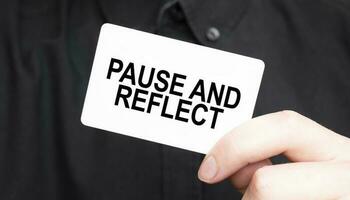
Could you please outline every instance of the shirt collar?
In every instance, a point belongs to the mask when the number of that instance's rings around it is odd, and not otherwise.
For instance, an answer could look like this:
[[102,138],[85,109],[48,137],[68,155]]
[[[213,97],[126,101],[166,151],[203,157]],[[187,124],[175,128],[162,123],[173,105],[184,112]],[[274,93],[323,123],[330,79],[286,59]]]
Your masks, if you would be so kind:
[[214,27],[220,30],[220,34],[224,36],[232,33],[232,31],[239,22],[242,17],[249,6],[250,0],[185,0],[179,0],[180,3],[184,11],[189,24],[193,32],[199,41],[200,43],[211,46],[212,42],[207,39],[206,34],[208,30],[212,27]]
[[97,1],[99,5],[104,18],[104,21],[119,25],[124,26],[135,29],[149,32],[153,32],[155,28],[156,24],[157,18],[158,13],[161,7],[164,4],[164,0],[141,1],[139,0],[121,0],[117,1],[113,0],[101,0]]
[[[201,44],[214,47],[220,43],[208,40],[206,35],[208,30],[213,27],[217,28],[220,32],[221,38],[226,38],[231,36],[234,29],[244,15],[249,5],[250,0],[178,0],[186,17],[187,22],[196,37]],[[150,32],[155,31],[158,13],[165,1],[163,0],[142,1],[136,0],[124,0],[120,1],[106,0],[99,1],[105,19],[109,22],[128,27]]]

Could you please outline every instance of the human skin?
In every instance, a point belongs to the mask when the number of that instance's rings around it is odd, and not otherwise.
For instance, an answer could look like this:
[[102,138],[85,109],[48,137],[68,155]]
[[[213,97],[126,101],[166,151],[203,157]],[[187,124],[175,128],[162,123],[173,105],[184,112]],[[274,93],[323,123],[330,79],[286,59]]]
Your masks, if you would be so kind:
[[[201,165],[198,172],[198,178],[207,183],[213,184],[228,178],[232,182],[233,186],[243,193],[243,200],[346,200],[350,199],[350,139],[340,135],[293,111],[281,111],[254,118],[244,123],[221,138],[206,156]],[[272,165],[269,158],[280,154],[285,156],[292,162],[284,164]]]

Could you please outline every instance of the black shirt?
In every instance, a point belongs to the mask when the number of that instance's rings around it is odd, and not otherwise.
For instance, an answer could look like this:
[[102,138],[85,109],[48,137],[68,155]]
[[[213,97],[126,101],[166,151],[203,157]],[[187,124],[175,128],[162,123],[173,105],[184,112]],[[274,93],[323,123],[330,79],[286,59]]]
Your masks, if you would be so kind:
[[0,13],[0,199],[86,199],[144,199],[161,200],[184,199],[188,200],[239,199],[241,195],[234,190],[228,182],[212,185],[203,184],[197,178],[197,171],[203,155],[87,127],[81,124],[80,116],[100,27],[103,23],[107,22],[249,56],[265,60],[266,67],[255,111],[255,116],[284,109],[291,109],[311,118],[341,134],[350,136],[350,3],[345,0],[215,0],[181,0],[177,2],[158,0],[147,1],[135,0],[85,0],[35,0],[27,1],[1,1]]

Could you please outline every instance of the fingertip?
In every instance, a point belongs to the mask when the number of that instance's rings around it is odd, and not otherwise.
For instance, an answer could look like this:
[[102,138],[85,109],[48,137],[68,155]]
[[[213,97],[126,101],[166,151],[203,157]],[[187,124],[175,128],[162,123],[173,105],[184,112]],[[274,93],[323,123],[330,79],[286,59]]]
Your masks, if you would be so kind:
[[208,155],[203,161],[198,171],[198,178],[202,181],[208,183],[212,183],[216,176],[218,172],[218,166],[215,157],[211,155]]

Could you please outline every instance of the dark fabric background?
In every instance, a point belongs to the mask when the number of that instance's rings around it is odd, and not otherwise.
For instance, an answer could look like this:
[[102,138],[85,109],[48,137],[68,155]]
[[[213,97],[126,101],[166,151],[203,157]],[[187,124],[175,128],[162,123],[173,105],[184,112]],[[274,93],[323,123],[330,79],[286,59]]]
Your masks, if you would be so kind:
[[[106,132],[83,126],[80,121],[80,116],[100,27],[104,22],[108,22],[249,56],[265,60],[266,67],[255,111],[255,116],[284,109],[291,109],[309,117],[343,135],[350,136],[350,6],[347,0],[301,0],[184,0],[162,13],[165,1],[161,0],[95,0],[2,0],[0,6],[0,199],[29,200],[54,199],[153,199],[199,199],[239,199],[240,195],[227,182],[211,186],[201,183],[197,178],[197,170],[203,155]],[[205,35],[210,27],[218,28],[221,36],[215,41],[208,40]]]

